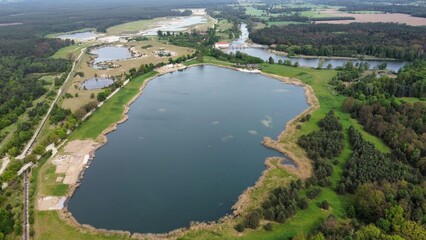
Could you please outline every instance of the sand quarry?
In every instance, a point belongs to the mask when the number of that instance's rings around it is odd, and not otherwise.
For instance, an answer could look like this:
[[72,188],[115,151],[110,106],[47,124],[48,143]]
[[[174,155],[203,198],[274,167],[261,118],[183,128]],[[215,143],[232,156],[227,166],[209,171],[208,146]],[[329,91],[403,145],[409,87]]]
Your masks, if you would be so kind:
[[[76,141],[69,142],[64,148],[63,154],[59,154],[55,156],[50,160],[52,164],[56,166],[55,174],[59,174],[55,182],[70,185],[71,189],[79,183],[80,175],[87,166],[88,168],[89,160],[93,157],[95,149],[98,147],[98,144],[91,140],[74,140]],[[64,208],[64,204],[67,196],[40,196],[37,202],[38,210],[59,210]]]

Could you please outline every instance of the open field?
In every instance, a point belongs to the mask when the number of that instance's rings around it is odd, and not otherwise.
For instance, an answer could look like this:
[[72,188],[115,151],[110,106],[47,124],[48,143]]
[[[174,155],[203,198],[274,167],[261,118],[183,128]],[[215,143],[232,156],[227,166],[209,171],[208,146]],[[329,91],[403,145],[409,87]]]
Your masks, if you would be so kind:
[[53,55],[52,58],[61,58],[74,60],[80,53],[82,49],[89,46],[89,44],[87,43],[80,43],[82,44],[71,45],[67,47],[62,48]]
[[95,139],[108,127],[112,124],[118,121],[122,118],[122,114],[124,110],[124,106],[138,93],[143,82],[147,79],[156,75],[156,73],[150,73],[138,77],[129,82],[126,86],[110,99],[98,110],[78,129],[71,135],[70,139]]
[[264,14],[264,11],[262,10],[257,9],[253,7],[246,7],[246,13],[247,15],[251,15],[259,17],[263,15],[261,14]]
[[412,104],[420,102],[421,103],[426,104],[426,100],[425,98],[421,99],[423,98],[407,97],[401,97],[396,100],[400,103],[408,103]]
[[45,212],[36,211],[35,216],[35,221],[34,228],[36,233],[34,239],[39,240],[58,240],[56,239],[71,240],[75,239],[84,240],[109,240],[130,239],[123,236],[115,235],[117,236],[102,235],[88,232],[88,231],[79,230],[72,226],[65,223],[63,219],[61,219],[57,211],[43,211]]
[[61,35],[68,34],[83,32],[92,31],[96,31],[96,29],[94,28],[85,28],[83,29],[77,30],[69,32],[62,32],[49,34],[44,37],[49,38],[55,38]]
[[268,22],[268,26],[280,26],[294,24],[306,24],[302,22],[285,21],[280,21],[278,22]]
[[332,17],[330,16],[333,16],[324,11],[316,10],[312,10],[310,11],[305,11],[301,12],[301,16],[303,16],[313,18]]
[[111,27],[107,29],[107,33],[110,35],[125,34],[134,33],[151,28],[153,26],[155,22],[162,21],[166,20],[168,18],[153,18],[155,19],[145,20],[141,20],[122,24]]
[[426,26],[426,18],[414,17],[407,14],[393,13],[371,13],[373,12],[365,13],[349,13],[341,12],[336,9],[329,9],[320,12],[328,15],[338,17],[354,17],[356,20],[349,20],[327,21],[322,21],[318,23],[342,24],[348,24],[354,22],[359,22],[363,23],[370,22],[379,22],[400,23],[405,24],[413,26]]
[[[164,17],[160,18],[156,18],[147,20],[142,20],[131,22],[126,23],[114,26],[107,29],[107,35],[113,35],[134,34],[146,30],[159,27],[165,25],[173,25],[177,21],[178,17]],[[207,30],[208,27],[212,27],[216,20],[206,15],[205,16],[207,22],[205,23],[192,25],[185,28],[190,29]]]

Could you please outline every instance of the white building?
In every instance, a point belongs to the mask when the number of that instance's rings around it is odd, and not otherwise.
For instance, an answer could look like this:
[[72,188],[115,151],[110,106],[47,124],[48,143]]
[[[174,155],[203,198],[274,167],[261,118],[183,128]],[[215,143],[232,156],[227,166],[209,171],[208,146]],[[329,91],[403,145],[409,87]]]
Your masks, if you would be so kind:
[[215,43],[215,48],[220,49],[224,49],[229,48],[230,44],[226,42],[219,42]]

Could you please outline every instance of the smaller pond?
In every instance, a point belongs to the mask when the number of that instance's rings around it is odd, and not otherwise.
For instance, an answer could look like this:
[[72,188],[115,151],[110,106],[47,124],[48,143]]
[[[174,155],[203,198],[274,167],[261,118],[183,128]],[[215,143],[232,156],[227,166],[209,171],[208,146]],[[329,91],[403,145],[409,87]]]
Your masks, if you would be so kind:
[[113,84],[114,82],[114,80],[109,78],[92,78],[87,80],[81,85],[82,90],[83,89],[88,90],[101,89],[109,86]]
[[91,54],[97,55],[93,63],[93,67],[95,68],[99,68],[98,64],[101,63],[111,61],[123,60],[132,58],[132,54],[131,53],[127,47],[117,46],[105,46],[107,47],[103,47],[95,49],[91,51]]
[[189,30],[187,29],[191,26],[193,26],[199,24],[207,23],[207,19],[203,16],[192,16],[188,17],[183,17],[172,19],[167,21],[161,22],[162,26],[143,31],[142,30],[142,35],[157,35],[157,32],[160,30],[164,32],[177,32]]
[[347,59],[327,58],[313,58],[293,57],[289,57],[282,55],[276,54],[269,51],[266,46],[257,45],[256,47],[247,47],[246,41],[249,39],[249,33],[246,24],[241,24],[241,34],[240,38],[232,42],[228,51],[228,53],[232,52],[234,53],[238,51],[260,58],[266,61],[271,57],[277,62],[280,60],[284,61],[289,60],[293,63],[298,62],[300,66],[305,67],[318,68],[316,67],[326,68],[328,64],[332,64],[332,68],[340,67],[350,61],[354,63],[367,62],[369,63],[371,69],[373,69],[383,62],[387,62],[387,69],[396,72],[407,63],[403,61],[383,60],[351,60]]
[[91,31],[86,31],[88,32],[81,32],[69,34],[59,35],[57,38],[63,39],[67,39],[83,41],[87,41],[96,39],[97,36],[98,35]]

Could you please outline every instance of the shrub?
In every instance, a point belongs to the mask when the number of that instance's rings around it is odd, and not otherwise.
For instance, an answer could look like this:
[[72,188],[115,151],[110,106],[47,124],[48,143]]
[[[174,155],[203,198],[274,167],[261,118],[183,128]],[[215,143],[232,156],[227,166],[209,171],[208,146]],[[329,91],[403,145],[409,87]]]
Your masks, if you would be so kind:
[[273,226],[272,223],[268,223],[264,225],[264,230],[267,231],[272,231],[273,230]]
[[262,217],[259,211],[253,211],[246,216],[245,221],[245,226],[252,229],[256,229],[259,225],[261,217]]
[[243,223],[239,223],[235,225],[234,228],[235,230],[239,232],[243,232],[245,229],[245,225]]
[[327,210],[329,209],[329,204],[327,200],[323,200],[321,203],[321,208]]

